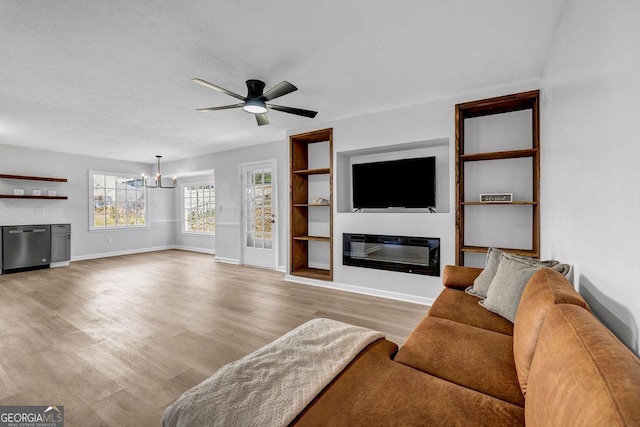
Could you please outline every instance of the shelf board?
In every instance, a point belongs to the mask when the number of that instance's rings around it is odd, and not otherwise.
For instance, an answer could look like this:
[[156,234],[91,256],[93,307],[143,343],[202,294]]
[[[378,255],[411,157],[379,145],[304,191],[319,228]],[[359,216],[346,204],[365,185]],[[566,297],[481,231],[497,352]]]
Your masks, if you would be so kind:
[[326,142],[330,140],[332,135],[332,129],[325,129],[321,130],[309,132],[302,134],[292,135],[290,138],[293,140],[306,143],[311,143]]
[[294,236],[293,238],[294,240],[311,241],[330,242],[330,237],[318,236]]
[[462,205],[537,205],[538,203],[539,202],[529,201],[521,201],[519,202],[461,202]]
[[328,204],[294,204],[295,207],[329,207],[332,205]]
[[[517,255],[534,257],[535,258],[539,257],[539,254],[531,250],[524,249],[504,248],[497,248],[502,251],[510,253]],[[464,246],[460,249],[464,252],[481,253],[486,253],[490,247],[480,246]]]
[[0,174],[0,179],[5,179],[28,180],[38,181],[59,182],[66,182],[69,181],[65,178],[40,177],[34,176],[11,175],[11,174]]
[[489,152],[470,154],[466,154],[460,155],[460,159],[464,162],[471,161],[494,160],[507,159],[511,159],[527,157],[533,157],[538,153],[538,149],[523,149],[521,150],[502,151],[496,152]]
[[0,194],[0,198],[15,199],[39,199],[60,200],[66,200],[69,198],[66,196],[44,196],[22,195],[10,195]]
[[331,280],[331,271],[329,270],[313,268],[302,268],[291,272],[291,275],[315,279],[320,280]]
[[325,174],[329,174],[330,172],[330,168],[316,168],[318,169],[314,169],[294,170],[293,172],[294,174],[303,175],[310,175]]
[[456,108],[463,114],[463,118],[466,119],[477,117],[504,113],[534,108],[538,102],[539,91],[536,90],[527,92],[481,100],[457,104]]

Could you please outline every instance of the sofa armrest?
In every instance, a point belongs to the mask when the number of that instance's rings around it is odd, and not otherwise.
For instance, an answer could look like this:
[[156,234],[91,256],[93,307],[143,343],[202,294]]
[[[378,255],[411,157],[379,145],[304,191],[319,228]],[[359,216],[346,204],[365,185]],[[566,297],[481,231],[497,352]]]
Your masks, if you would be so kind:
[[443,274],[443,285],[448,288],[464,290],[466,288],[472,285],[474,281],[483,270],[482,268],[468,267],[462,266],[446,265]]

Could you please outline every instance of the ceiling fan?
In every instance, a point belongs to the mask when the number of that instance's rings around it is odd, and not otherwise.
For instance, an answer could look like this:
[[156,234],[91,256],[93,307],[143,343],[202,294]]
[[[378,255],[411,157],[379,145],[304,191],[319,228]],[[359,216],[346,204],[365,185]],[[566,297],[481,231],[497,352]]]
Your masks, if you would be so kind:
[[259,126],[268,125],[269,121],[266,114],[269,108],[275,110],[306,117],[313,118],[317,115],[317,112],[308,110],[272,104],[267,102],[290,93],[296,91],[297,87],[286,81],[281,82],[263,94],[265,84],[263,81],[252,79],[246,81],[247,89],[247,96],[245,97],[213,84],[198,78],[193,78],[192,81],[202,85],[226,94],[243,101],[243,102],[235,104],[223,106],[197,109],[197,111],[211,111],[238,108],[242,108],[246,112],[254,114],[257,122]]

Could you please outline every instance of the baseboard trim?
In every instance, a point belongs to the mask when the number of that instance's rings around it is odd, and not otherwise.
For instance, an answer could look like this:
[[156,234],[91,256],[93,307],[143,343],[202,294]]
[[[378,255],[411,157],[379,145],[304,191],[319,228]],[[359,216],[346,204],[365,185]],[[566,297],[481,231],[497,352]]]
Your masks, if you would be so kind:
[[286,273],[287,271],[287,267],[285,266],[277,266],[276,271],[281,272],[282,272]]
[[291,274],[286,274],[284,280],[290,282],[313,286],[339,290],[354,293],[380,297],[395,300],[419,304],[427,306],[431,306],[434,302],[434,298],[422,297],[414,295],[395,292],[365,287],[351,285],[335,282],[329,282],[290,275]]
[[229,258],[220,257],[216,256],[215,259],[216,262],[218,262],[230,264],[239,265],[240,263],[239,259],[235,259]]
[[65,267],[70,265],[70,261],[62,261],[58,262],[51,262],[50,264],[50,268],[52,268]]
[[186,246],[178,245],[174,245],[173,248],[175,249],[193,252],[196,252],[208,254],[215,254],[215,250],[213,249],[202,248]]

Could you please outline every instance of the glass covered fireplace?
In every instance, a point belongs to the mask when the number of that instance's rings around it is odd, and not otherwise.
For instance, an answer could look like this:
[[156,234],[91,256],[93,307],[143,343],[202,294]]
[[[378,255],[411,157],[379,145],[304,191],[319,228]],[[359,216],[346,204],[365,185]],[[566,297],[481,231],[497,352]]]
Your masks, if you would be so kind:
[[435,276],[440,276],[440,263],[439,256],[440,238],[432,238],[404,236],[361,234],[353,234],[343,233],[343,265],[379,269]]

